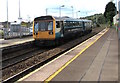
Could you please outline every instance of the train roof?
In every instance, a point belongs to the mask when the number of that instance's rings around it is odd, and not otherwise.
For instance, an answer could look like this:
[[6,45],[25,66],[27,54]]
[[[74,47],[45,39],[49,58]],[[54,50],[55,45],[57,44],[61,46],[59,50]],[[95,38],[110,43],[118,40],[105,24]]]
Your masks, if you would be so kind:
[[53,17],[58,21],[79,21],[83,22],[81,21],[88,22],[93,22],[91,20],[83,19],[70,18],[62,17]]
[[45,19],[50,20],[56,19],[54,20],[59,21],[80,21],[83,22],[81,21],[88,22],[93,22],[91,20],[83,19],[79,19],[67,17],[62,17],[50,16],[43,16],[35,18],[35,20],[47,20]]

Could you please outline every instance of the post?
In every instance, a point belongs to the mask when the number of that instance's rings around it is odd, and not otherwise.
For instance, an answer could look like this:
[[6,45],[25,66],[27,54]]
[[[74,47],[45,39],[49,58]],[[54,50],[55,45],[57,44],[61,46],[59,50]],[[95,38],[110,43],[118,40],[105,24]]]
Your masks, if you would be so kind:
[[78,14],[77,13],[79,12],[76,12],[76,18],[78,18]]
[[61,17],[61,5],[59,8],[59,17]]
[[19,1],[19,19],[21,17],[20,14],[20,0]]
[[46,8],[46,16],[48,12],[48,8]]
[[18,19],[20,24],[20,39],[22,36],[22,32],[21,23],[22,21],[20,9],[20,0],[19,1],[19,15]]
[[8,0],[7,1],[7,29],[8,27]]
[[20,3],[20,0],[19,1],[19,15],[18,19],[20,22],[20,24],[22,20],[21,15]]
[[73,6],[71,6],[72,10],[72,16],[74,19],[74,13]]
[[79,12],[81,11],[77,11],[76,14],[76,18],[78,18],[78,12]]
[[64,7],[66,5],[63,5],[59,7],[59,17],[61,17],[61,7]]

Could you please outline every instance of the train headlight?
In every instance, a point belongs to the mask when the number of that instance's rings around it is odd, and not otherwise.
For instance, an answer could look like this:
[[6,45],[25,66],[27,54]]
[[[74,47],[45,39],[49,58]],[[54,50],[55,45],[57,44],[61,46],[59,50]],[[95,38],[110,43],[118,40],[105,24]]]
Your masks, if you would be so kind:
[[34,35],[38,35],[38,33],[34,33]]
[[49,35],[53,35],[53,32],[49,32]]

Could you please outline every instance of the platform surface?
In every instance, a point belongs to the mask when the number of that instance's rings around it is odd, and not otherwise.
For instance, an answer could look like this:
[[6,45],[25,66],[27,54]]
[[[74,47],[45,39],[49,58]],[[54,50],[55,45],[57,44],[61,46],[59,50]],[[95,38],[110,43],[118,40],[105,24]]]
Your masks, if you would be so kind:
[[0,39],[0,48],[1,48],[14,45],[21,44],[26,42],[33,41],[34,40],[32,36],[28,36],[30,37],[19,38],[11,39],[3,40],[5,39]]
[[109,28],[111,29],[105,29],[93,37],[89,39],[77,46],[68,51],[57,58],[48,63],[32,72],[24,77],[18,80],[19,81],[118,81],[118,36],[117,32],[113,29]]
[[90,47],[84,52],[74,61],[62,71],[55,77],[51,80],[54,81],[118,81],[118,40],[116,31],[113,29],[111,29],[102,37],[94,44]]

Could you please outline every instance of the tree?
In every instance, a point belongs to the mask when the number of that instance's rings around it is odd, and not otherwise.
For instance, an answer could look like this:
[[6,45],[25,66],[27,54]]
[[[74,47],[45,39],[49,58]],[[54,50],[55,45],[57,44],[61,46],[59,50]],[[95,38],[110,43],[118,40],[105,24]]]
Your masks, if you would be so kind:
[[96,14],[89,16],[85,17],[85,19],[92,20],[93,23],[104,24],[106,24],[105,18],[103,14],[101,12],[100,14]]
[[97,19],[99,24],[105,24],[106,23],[105,18],[103,14],[101,14],[97,17],[99,18]]
[[106,5],[106,6],[104,14],[104,18],[105,17],[107,22],[110,22],[111,25],[113,21],[113,17],[114,17],[116,13],[116,9],[115,5],[112,1],[110,2]]

